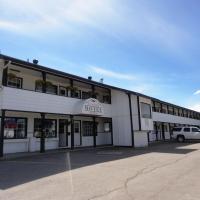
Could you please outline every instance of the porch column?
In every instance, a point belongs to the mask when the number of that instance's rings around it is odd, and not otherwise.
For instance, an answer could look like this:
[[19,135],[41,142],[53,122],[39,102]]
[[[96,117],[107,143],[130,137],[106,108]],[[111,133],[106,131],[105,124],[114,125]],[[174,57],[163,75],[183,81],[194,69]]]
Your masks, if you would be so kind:
[[2,78],[2,84],[3,86],[7,86],[7,77],[8,71],[8,67],[7,67],[3,69]]
[[97,133],[96,122],[95,123],[96,118],[94,116],[93,119],[93,146],[96,147],[96,137]]
[[162,137],[165,141],[165,136],[164,123],[162,123]]
[[41,113],[41,130],[40,145],[40,151],[41,153],[45,152],[45,114],[43,113]]
[[71,129],[71,149],[74,149],[74,119],[73,115],[70,115]]
[[4,138],[4,132],[5,118],[5,110],[2,110],[1,121],[1,125],[0,140],[0,157],[3,157],[3,152]]
[[42,76],[44,84],[42,86],[42,92],[45,93],[46,93],[46,72],[42,72]]

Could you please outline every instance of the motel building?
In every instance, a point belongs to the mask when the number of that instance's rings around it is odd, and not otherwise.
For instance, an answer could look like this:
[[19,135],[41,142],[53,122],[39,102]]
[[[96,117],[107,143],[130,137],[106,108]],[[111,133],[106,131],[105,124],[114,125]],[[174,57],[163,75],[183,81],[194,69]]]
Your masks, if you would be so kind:
[[135,92],[93,81],[91,78],[84,78],[39,65],[36,59],[32,63],[14,58],[4,55],[0,55],[0,117],[1,121],[0,126],[0,156],[10,153],[43,151],[52,149],[67,148],[71,149],[83,147],[112,146],[144,147],[153,142],[163,140],[170,140],[171,129],[176,126],[200,126],[200,113]]

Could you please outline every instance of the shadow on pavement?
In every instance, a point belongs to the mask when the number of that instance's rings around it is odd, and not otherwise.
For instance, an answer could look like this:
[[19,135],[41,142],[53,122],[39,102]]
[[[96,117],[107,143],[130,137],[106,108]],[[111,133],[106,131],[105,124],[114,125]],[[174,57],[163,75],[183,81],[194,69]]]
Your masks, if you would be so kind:
[[[186,146],[190,145],[195,143],[182,143],[166,142],[164,143],[151,144],[149,148],[134,149],[130,148],[120,147],[112,147],[101,149],[82,150],[70,152],[67,150],[64,152],[57,152],[46,154],[41,154],[32,156],[17,158],[13,158],[8,160],[4,160],[0,161],[0,189],[4,190],[12,187],[20,185],[25,183],[61,173],[66,171],[70,169],[72,170],[83,167],[111,161],[116,160],[132,157],[139,156],[150,153],[155,152],[160,153],[183,154],[187,154],[200,149],[193,149]],[[70,164],[69,161],[69,153],[70,155]]]

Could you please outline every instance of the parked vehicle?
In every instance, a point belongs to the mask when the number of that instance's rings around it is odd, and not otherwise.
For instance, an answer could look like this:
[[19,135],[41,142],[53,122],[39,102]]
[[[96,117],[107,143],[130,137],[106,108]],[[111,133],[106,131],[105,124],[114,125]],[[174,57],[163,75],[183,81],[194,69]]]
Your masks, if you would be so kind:
[[183,142],[188,139],[200,139],[200,129],[196,127],[174,127],[172,131],[172,133],[171,137],[174,139],[175,139],[179,142]]

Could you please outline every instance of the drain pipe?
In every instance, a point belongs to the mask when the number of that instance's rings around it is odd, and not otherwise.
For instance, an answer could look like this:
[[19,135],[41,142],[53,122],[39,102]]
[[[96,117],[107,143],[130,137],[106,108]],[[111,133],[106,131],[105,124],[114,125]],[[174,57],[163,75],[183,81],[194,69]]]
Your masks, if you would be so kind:
[[133,148],[134,146],[134,134],[133,123],[132,110],[131,95],[130,93],[127,93],[129,101],[129,105],[130,117],[131,131],[132,146]]

